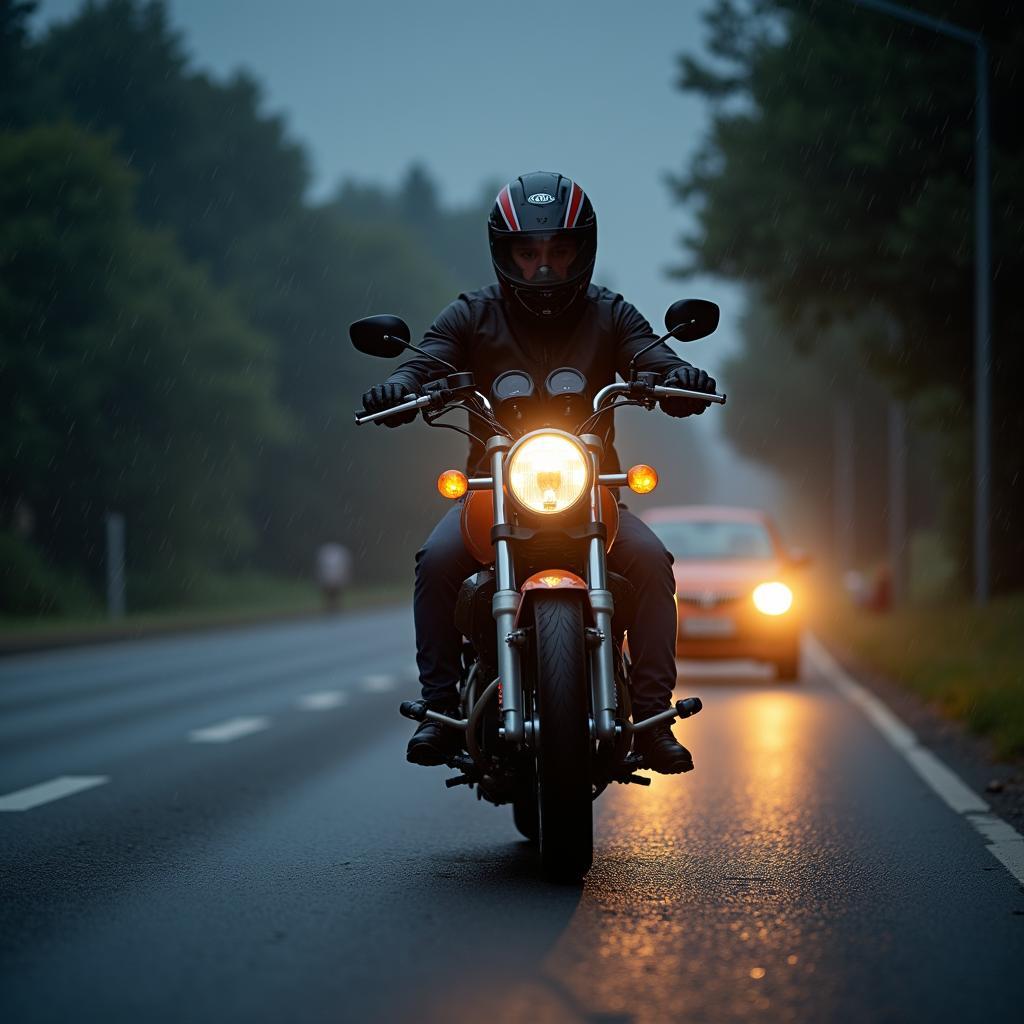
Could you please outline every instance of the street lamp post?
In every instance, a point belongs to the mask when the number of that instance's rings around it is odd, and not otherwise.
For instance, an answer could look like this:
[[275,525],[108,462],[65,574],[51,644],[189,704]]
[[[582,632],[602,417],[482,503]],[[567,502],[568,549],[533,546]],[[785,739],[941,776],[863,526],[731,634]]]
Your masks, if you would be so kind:
[[974,528],[973,545],[975,572],[974,587],[975,603],[982,606],[988,601],[990,589],[990,557],[989,536],[991,469],[990,461],[991,383],[990,167],[988,79],[988,48],[982,35],[886,0],[849,0],[855,4],[930,30],[973,46],[975,50],[976,99],[975,104],[975,322],[974,353],[975,389],[974,456]]

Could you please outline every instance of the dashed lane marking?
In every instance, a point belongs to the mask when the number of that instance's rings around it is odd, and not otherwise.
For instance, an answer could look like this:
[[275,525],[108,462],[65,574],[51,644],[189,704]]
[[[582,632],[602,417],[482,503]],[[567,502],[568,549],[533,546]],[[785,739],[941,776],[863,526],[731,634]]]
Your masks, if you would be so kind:
[[347,695],[340,691],[324,691],[302,695],[299,699],[298,705],[302,710],[315,711],[324,711],[343,706],[347,701]]
[[848,675],[816,637],[808,633],[804,642],[805,653],[823,675],[852,703],[860,708],[889,742],[938,796],[955,812],[964,816],[987,842],[987,848],[1018,882],[1024,884],[1024,837],[1002,819],[990,813],[990,806],[931,751],[921,745],[913,732],[880,700]]
[[191,731],[188,735],[191,742],[212,743],[218,743],[229,742],[268,728],[270,723],[267,717],[259,716],[234,718],[218,724]]
[[387,692],[395,688],[396,684],[396,680],[394,676],[388,675],[369,675],[363,681],[363,687],[366,692],[375,693]]
[[11,793],[0,796],[0,812],[24,811],[104,784],[109,781],[109,776],[62,776]]

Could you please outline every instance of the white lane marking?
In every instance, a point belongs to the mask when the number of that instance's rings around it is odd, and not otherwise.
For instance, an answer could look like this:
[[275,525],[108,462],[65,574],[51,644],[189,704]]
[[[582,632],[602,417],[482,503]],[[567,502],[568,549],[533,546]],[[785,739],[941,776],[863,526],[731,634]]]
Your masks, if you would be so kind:
[[61,776],[0,797],[0,812],[24,811],[109,782],[109,776]]
[[377,693],[390,691],[395,688],[396,680],[394,676],[388,675],[369,675],[363,681],[363,687],[366,692]]
[[818,669],[852,703],[861,708],[883,735],[939,797],[955,812],[964,816],[988,842],[987,848],[1018,882],[1024,884],[1024,837],[1004,820],[989,812],[990,806],[931,751],[920,745],[915,734],[881,701],[848,675],[816,637],[808,633],[803,640],[805,653]]
[[1024,837],[1006,822],[994,815],[974,814],[966,816],[980,834],[989,841],[988,849],[1020,883],[1024,884]]
[[347,694],[340,691],[324,691],[302,695],[297,703],[301,709],[311,711],[320,711],[332,709],[344,705],[347,701]]
[[928,749],[918,746],[904,752],[908,760],[921,777],[932,787],[955,812],[962,814],[970,812],[987,812],[990,806],[963,782],[960,778],[933,753]]
[[269,727],[269,719],[261,716],[241,717],[192,731],[188,734],[190,742],[218,743],[228,742],[265,729]]

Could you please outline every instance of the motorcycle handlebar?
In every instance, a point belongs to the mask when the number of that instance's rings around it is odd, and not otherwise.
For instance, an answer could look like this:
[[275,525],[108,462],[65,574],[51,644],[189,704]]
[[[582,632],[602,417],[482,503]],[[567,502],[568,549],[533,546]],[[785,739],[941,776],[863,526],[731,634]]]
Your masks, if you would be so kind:
[[[355,410],[354,415],[356,425],[362,425],[384,419],[392,415],[420,409],[430,405],[435,401],[435,395],[426,395],[420,396],[408,395],[401,404],[377,412],[365,414],[365,410]],[[726,404],[726,395],[658,385],[650,385],[643,388],[645,396],[656,398],[686,398],[704,401],[710,404]],[[595,397],[593,405],[595,413],[600,409],[605,399],[615,394],[629,392],[634,385],[623,383],[615,383],[607,386],[599,391]],[[478,392],[474,392],[482,401],[486,407],[490,409],[490,403]]]
[[725,404],[726,396],[721,394],[696,391],[692,390],[657,385],[649,389],[652,395],[656,397],[683,397],[701,400],[716,404]]
[[[726,404],[726,395],[658,385],[643,385],[641,389],[643,397],[660,398],[687,398],[701,400],[711,404]],[[621,393],[629,393],[638,386],[634,383],[613,383],[601,389],[594,398],[593,409],[595,413],[601,409],[606,399]]]
[[364,410],[356,410],[354,414],[356,424],[361,425],[383,419],[393,415],[415,409],[420,409],[432,403],[434,397],[428,395],[424,396],[406,396],[404,403],[376,412],[367,414]]

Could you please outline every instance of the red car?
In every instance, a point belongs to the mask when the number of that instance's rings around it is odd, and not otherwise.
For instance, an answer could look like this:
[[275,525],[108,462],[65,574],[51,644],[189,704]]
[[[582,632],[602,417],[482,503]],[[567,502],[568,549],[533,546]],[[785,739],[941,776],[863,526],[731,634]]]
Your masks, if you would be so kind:
[[642,516],[674,556],[678,610],[677,657],[691,659],[756,659],[773,663],[779,679],[796,679],[799,675],[801,619],[801,590],[795,569],[807,562],[806,556],[786,551],[774,523],[764,512],[745,508],[701,506],[679,506],[651,509]]

